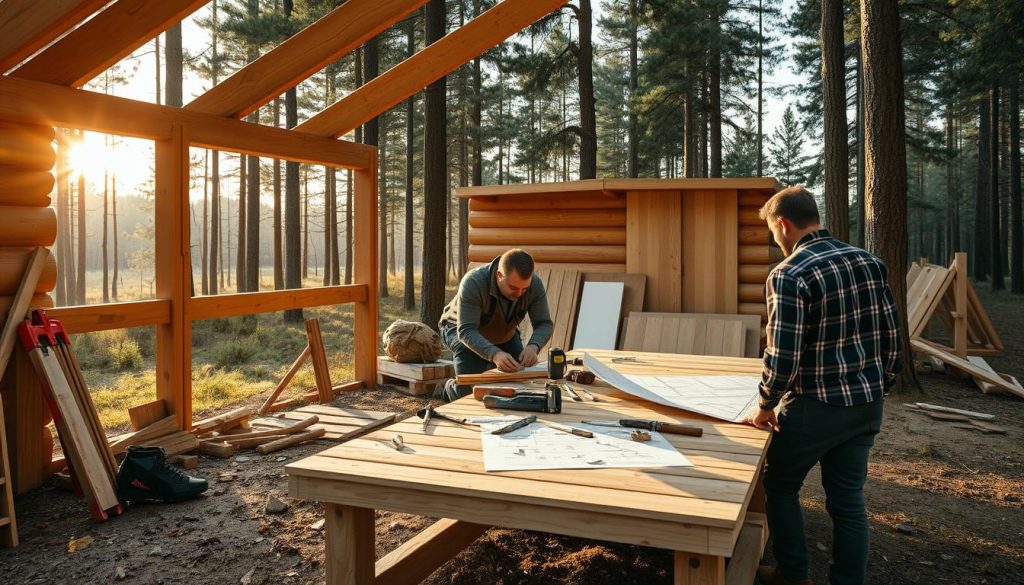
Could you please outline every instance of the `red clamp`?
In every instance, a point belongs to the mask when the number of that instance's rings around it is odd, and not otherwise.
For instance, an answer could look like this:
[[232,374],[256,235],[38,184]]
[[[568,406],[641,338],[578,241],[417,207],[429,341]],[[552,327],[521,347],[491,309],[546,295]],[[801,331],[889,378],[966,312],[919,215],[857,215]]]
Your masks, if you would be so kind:
[[28,351],[39,348],[56,347],[59,338],[66,346],[70,347],[70,341],[61,321],[48,318],[43,309],[32,309],[28,318],[20,323],[18,329],[19,338],[24,348]]

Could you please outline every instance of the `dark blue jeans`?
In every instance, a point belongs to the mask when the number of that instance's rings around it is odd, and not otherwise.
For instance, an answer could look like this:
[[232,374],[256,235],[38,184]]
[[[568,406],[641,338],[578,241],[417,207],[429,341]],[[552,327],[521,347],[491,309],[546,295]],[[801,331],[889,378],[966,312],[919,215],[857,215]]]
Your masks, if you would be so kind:
[[881,399],[869,404],[851,407],[831,406],[816,399],[798,396],[787,398],[778,417],[780,430],[774,433],[767,455],[764,478],[767,518],[773,541],[772,549],[780,572],[787,580],[796,582],[809,577],[809,565],[799,493],[807,473],[817,463],[821,463],[821,478],[826,497],[826,508],[833,522],[832,564],[828,573],[831,585],[862,585],[866,580],[869,540],[869,533],[864,500],[863,487],[866,480],[868,455],[883,418],[883,403]]
[[[494,368],[495,364],[479,356],[460,341],[458,337],[457,327],[448,325],[441,328],[442,341],[452,351],[454,364],[457,375],[466,374],[478,374]],[[498,348],[518,359],[524,348],[518,330],[508,342],[497,344]],[[469,385],[445,386],[443,397],[447,403],[472,393],[472,387]]]

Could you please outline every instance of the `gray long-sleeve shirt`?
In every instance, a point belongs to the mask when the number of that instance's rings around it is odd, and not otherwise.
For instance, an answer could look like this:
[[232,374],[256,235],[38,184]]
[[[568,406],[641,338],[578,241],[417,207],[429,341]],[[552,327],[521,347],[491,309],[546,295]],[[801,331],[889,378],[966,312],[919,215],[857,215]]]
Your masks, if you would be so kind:
[[553,332],[553,324],[549,311],[544,284],[540,277],[534,273],[530,285],[521,297],[513,302],[501,293],[496,280],[498,258],[489,264],[476,268],[467,273],[462,280],[456,295],[444,309],[438,327],[456,326],[459,340],[482,358],[489,360],[500,350],[496,344],[503,343],[512,338],[518,325],[528,313],[533,327],[533,332],[527,344],[535,345],[539,349],[547,343]]

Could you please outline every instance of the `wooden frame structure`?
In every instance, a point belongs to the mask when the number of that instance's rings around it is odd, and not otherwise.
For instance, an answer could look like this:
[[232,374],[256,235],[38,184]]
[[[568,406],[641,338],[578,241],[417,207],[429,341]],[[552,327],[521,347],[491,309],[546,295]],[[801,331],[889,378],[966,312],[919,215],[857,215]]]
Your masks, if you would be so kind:
[[[371,388],[376,382],[378,301],[377,280],[377,149],[336,139],[452,71],[562,5],[567,0],[505,0],[380,76],[369,87],[347,96],[292,131],[237,120],[370,39],[424,4],[427,0],[349,0],[182,108],[167,107],[75,89],[205,4],[207,0],[59,0],[43,3],[28,0],[0,0],[0,123],[11,122],[30,128],[67,127],[153,140],[156,147],[156,273],[156,300],[54,309],[49,314],[63,320],[70,333],[152,325],[156,327],[157,398],[163,399],[183,430],[191,425],[191,323],[196,320],[354,302],[355,378]],[[193,297],[191,293],[188,150],[191,146],[349,169],[354,172],[355,240],[360,252],[354,256],[354,284],[309,289]],[[37,445],[45,409],[26,397],[36,392],[33,381],[15,368],[17,402],[13,408],[15,473],[19,493],[39,484],[47,471],[40,461],[46,446]]]

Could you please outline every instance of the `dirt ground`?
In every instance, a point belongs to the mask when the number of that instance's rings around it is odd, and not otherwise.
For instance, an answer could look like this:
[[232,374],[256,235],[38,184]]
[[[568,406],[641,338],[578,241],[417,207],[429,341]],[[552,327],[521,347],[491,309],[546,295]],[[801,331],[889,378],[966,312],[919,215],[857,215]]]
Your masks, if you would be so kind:
[[[101,524],[91,522],[83,502],[53,483],[15,498],[22,546],[0,550],[0,582],[14,584],[89,583],[202,584],[321,583],[323,579],[323,508],[318,502],[289,499],[283,465],[335,444],[320,441],[266,456],[248,450],[228,460],[200,457],[200,466],[191,473],[208,478],[212,487],[202,498],[180,504],[134,506],[123,516]],[[938,372],[920,375],[924,396],[912,399],[996,414],[1007,435],[985,435],[933,420],[904,408],[904,396],[890,396],[886,404],[887,418],[873,452],[866,491],[871,533],[870,584],[1021,584],[1024,577],[1024,399],[982,394],[970,380]],[[667,551],[515,530],[494,529],[427,579],[427,585],[563,584],[572,585],[671,584],[671,554]],[[1006,347],[1004,355],[989,360],[997,370],[1024,378],[1024,303],[1022,299],[978,291]],[[806,481],[803,499],[814,583],[825,583],[832,532],[816,470]],[[426,518],[387,512],[377,512],[377,555],[384,555],[433,521]],[[386,387],[339,397],[338,405],[407,413],[426,402]],[[290,505],[282,514],[269,514],[266,509],[268,496],[277,496]]]

